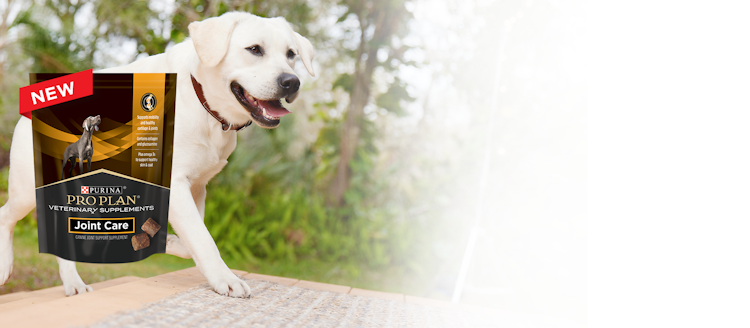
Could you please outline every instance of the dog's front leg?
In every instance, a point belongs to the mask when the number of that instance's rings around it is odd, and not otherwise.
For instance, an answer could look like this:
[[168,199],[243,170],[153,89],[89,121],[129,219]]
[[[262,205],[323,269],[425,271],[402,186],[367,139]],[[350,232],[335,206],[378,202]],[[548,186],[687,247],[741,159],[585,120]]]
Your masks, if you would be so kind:
[[204,223],[192,196],[190,182],[185,178],[173,177],[170,201],[169,221],[182,242],[189,250],[196,265],[212,287],[217,293],[234,297],[250,297],[250,289],[248,285],[233,273],[229,269],[222,259],[215,243]]
[[79,174],[83,174],[84,172],[84,159],[85,158],[81,157],[78,159],[79,167]]
[[[167,241],[166,253],[172,255],[187,259],[193,258],[190,252],[178,236],[172,234],[168,234]],[[207,192],[204,184],[193,184],[191,187],[191,193],[195,204],[200,214],[201,219],[205,220],[205,203]]]
[[59,273],[64,286],[65,293],[67,296],[71,296],[93,291],[93,288],[85,284],[80,277],[77,271],[75,262],[57,257],[57,261],[59,266]]
[[207,193],[205,185],[200,185],[196,184],[191,186],[191,192],[193,199],[200,214],[201,219],[205,220],[205,204]]

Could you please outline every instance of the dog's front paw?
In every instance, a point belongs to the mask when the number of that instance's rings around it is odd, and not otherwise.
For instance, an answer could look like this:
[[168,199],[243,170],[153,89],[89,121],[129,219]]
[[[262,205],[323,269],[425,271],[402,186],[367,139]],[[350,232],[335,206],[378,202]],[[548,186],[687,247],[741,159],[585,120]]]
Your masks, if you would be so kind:
[[75,263],[71,261],[58,258],[59,269],[61,280],[62,280],[66,296],[72,296],[89,292],[93,292],[93,288],[85,284],[80,277],[76,270]]
[[68,284],[64,284],[64,287],[66,296],[72,296],[80,294],[82,294],[93,291],[93,288],[87,285],[81,281],[77,282]]
[[229,271],[228,270],[228,274],[216,279],[209,279],[209,283],[216,292],[221,295],[240,298],[247,298],[251,297],[251,291],[249,285],[244,281]]
[[[8,280],[12,272],[13,266],[13,262],[12,239],[10,235],[4,235],[0,237],[0,285],[4,285]],[[5,231],[1,231],[0,233],[5,233]]]

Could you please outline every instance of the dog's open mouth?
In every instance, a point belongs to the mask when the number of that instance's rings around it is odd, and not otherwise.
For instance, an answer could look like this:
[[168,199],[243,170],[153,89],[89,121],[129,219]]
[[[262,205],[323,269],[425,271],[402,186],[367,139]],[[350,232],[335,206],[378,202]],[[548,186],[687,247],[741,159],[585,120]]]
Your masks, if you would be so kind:
[[264,127],[273,127],[278,126],[281,117],[292,112],[283,107],[279,99],[273,100],[264,100],[258,99],[249,94],[238,82],[232,82],[230,86],[231,89],[236,98],[251,115],[257,124]]

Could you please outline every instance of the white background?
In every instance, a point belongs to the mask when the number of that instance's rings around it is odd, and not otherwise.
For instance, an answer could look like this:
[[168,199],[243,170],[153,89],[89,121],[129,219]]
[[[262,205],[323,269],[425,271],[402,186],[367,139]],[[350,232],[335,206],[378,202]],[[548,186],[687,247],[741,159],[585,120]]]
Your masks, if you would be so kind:
[[740,1],[652,1],[608,3],[589,1],[588,153],[588,221],[588,311],[589,327],[750,327],[750,219],[750,18],[748,4]]

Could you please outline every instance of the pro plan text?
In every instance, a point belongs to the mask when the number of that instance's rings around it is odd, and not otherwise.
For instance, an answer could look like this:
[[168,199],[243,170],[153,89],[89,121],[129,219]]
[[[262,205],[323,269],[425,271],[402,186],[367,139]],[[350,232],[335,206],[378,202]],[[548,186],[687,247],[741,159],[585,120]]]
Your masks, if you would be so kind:
[[88,205],[92,206],[96,205],[101,206],[109,206],[130,205],[134,205],[136,202],[137,195],[125,196],[87,196],[71,195],[67,195],[67,205]]

